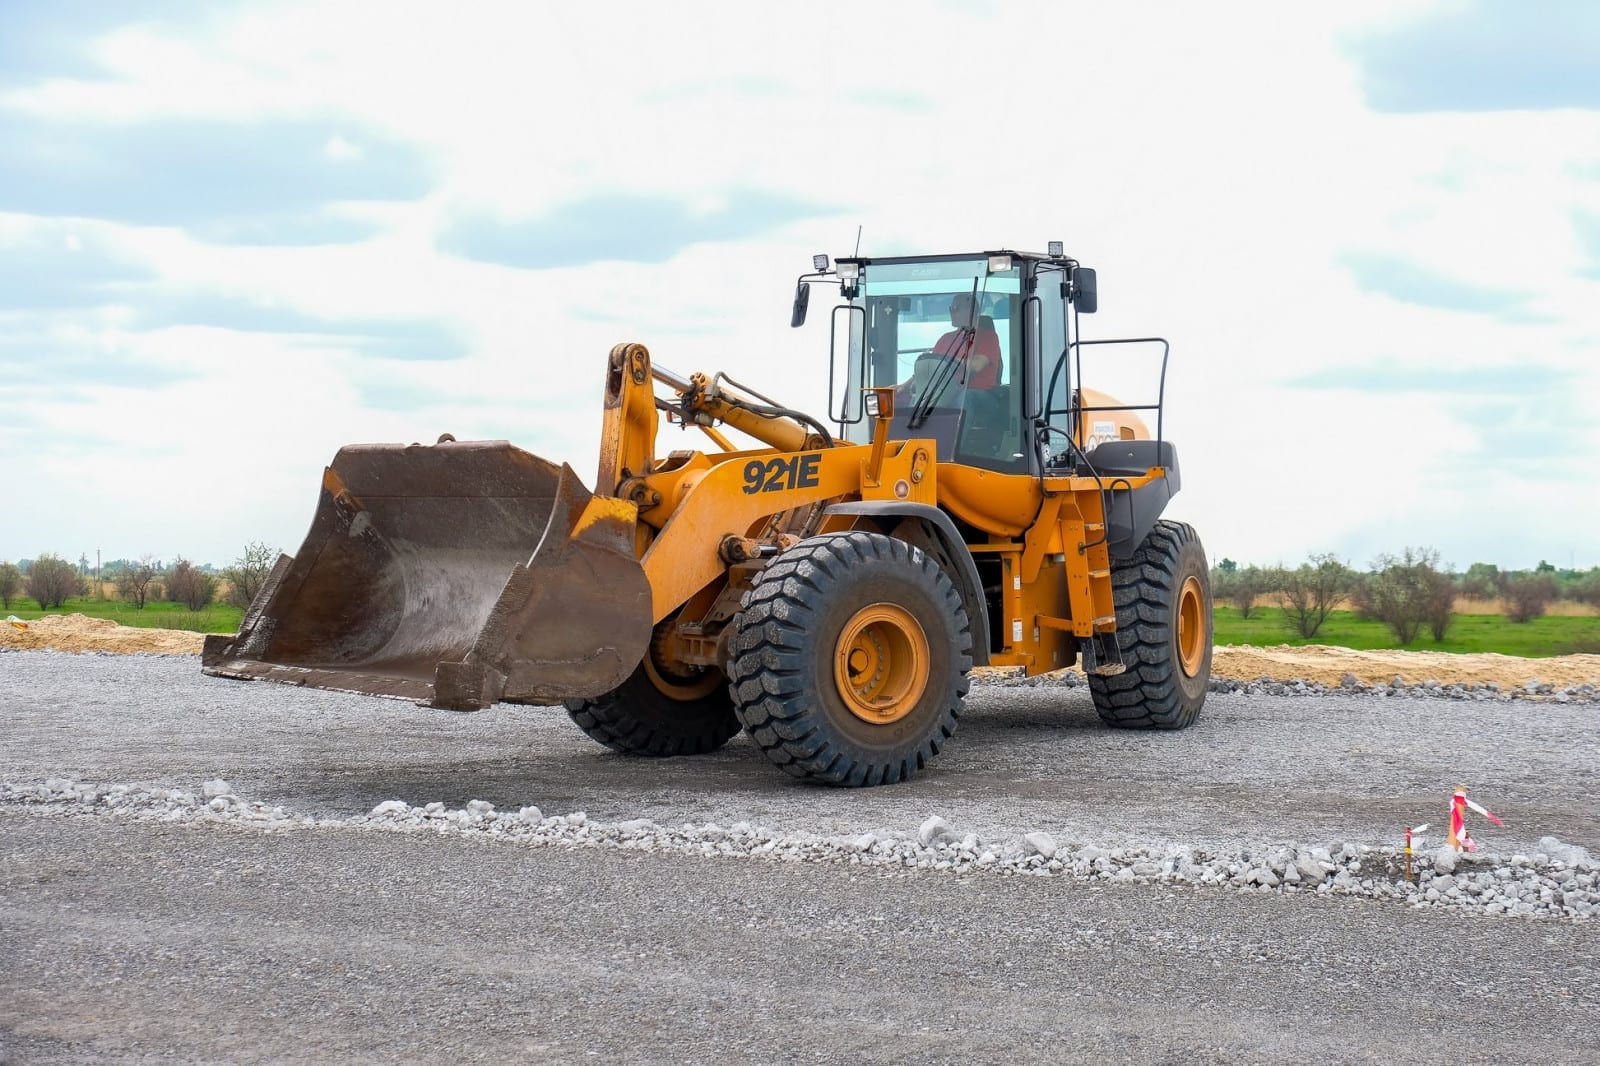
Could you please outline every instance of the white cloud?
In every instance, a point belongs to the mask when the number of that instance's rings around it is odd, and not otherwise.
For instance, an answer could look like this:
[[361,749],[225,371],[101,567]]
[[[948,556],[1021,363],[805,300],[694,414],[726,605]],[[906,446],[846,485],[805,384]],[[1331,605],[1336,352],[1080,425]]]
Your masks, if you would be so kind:
[[325,154],[331,159],[337,161],[361,159],[364,154],[360,146],[346,139],[342,136],[336,134],[329,138],[324,148]]
[[[264,534],[292,548],[308,518],[318,470],[345,441],[500,435],[590,473],[598,433],[601,366],[612,343],[637,338],[675,370],[722,369],[813,411],[824,408],[825,314],[799,332],[786,329],[790,284],[815,251],[848,252],[860,223],[867,253],[1041,246],[1055,238],[1102,274],[1095,336],[1161,333],[1174,340],[1167,429],[1183,450],[1185,485],[1174,512],[1197,522],[1213,554],[1266,562],[1317,551],[1438,543],[1463,566],[1477,557],[1522,566],[1542,555],[1600,563],[1592,537],[1600,509],[1583,481],[1528,481],[1511,462],[1480,471],[1486,498],[1553,515],[1536,525],[1484,519],[1485,499],[1458,487],[1459,462],[1505,429],[1477,422],[1440,396],[1291,387],[1307,370],[1398,363],[1440,373],[1519,361],[1571,371],[1572,388],[1600,389],[1588,310],[1597,295],[1570,227],[1573,206],[1596,203],[1598,183],[1578,172],[1598,129],[1592,112],[1380,115],[1368,111],[1341,34],[1401,16],[1374,2],[1321,13],[1275,5],[1093,9],[1046,3],[980,8],[895,4],[815,11],[737,4],[581,8],[502,4],[459,9],[385,4],[259,6],[219,15],[183,34],[129,28],[90,42],[109,80],[48,79],[6,93],[6,106],[58,120],[327,118],[329,160],[359,159],[363,127],[421,146],[438,171],[435,191],[413,203],[343,205],[384,228],[364,242],[320,247],[213,245],[164,227],[103,226],[158,274],[158,291],[203,291],[319,316],[429,318],[461,331],[472,354],[449,364],[375,362],[330,339],[182,327],[117,334],[135,357],[189,375],[161,388],[99,390],[32,411],[45,422],[28,439],[95,426],[91,450],[40,465],[2,457],[13,506],[0,521],[0,558],[103,538],[108,511],[131,542],[113,553],[166,552],[162,529],[205,529],[186,553],[220,562]],[[603,263],[532,273],[441,254],[436,238],[461,211],[520,218],[612,190],[673,197],[703,211],[745,187],[838,205],[837,214],[744,241],[692,245],[661,265]],[[1445,278],[1525,292],[1537,323],[1416,305],[1360,289],[1345,263],[1351,252],[1393,257]],[[437,396],[401,410],[368,405],[379,383]],[[153,484],[205,484],[188,501]]]

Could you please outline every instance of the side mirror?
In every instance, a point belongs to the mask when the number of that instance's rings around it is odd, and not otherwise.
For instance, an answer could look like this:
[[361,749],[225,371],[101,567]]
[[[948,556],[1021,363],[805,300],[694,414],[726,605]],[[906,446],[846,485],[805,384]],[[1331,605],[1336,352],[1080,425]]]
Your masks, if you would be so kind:
[[791,317],[791,328],[798,328],[805,323],[809,304],[810,288],[808,283],[802,281],[797,284]]
[[1093,268],[1076,267],[1072,272],[1074,298],[1078,311],[1082,313],[1094,313],[1097,309],[1097,283],[1096,272]]

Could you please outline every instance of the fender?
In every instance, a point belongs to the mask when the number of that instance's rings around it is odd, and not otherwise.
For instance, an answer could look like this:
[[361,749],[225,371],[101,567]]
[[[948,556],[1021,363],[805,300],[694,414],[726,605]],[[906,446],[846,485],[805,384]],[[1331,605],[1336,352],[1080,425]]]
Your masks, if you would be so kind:
[[1091,450],[1086,457],[1086,469],[1108,480],[1118,477],[1143,477],[1152,468],[1161,467],[1166,476],[1132,489],[1113,487],[1109,491],[1106,509],[1110,555],[1115,561],[1125,561],[1133,556],[1182,485],[1176,448],[1171,442],[1147,440],[1106,442]]
[[935,506],[904,501],[859,501],[830,505],[824,515],[851,515],[875,518],[908,518],[924,521],[937,542],[938,552],[932,552],[954,584],[968,616],[973,635],[972,657],[974,666],[988,665],[989,657],[989,619],[978,572],[971,555],[949,516]]

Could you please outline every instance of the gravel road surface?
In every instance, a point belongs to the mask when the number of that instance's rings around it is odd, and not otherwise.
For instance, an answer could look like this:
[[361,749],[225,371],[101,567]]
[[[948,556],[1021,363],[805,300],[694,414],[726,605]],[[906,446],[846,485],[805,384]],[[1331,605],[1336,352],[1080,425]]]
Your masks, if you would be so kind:
[[1480,920],[1352,900],[1305,899],[1202,889],[1099,887],[1055,880],[852,871],[849,867],[688,858],[611,850],[525,849],[441,838],[315,830],[267,834],[234,829],[0,815],[5,855],[0,1022],[9,1032],[14,1061],[407,1061],[966,1062],[1028,1061],[1241,1062],[1330,1061],[1583,1062],[1595,1055],[1600,924]]
[[902,787],[848,792],[805,786],[775,771],[742,739],[712,757],[646,762],[613,755],[584,738],[558,709],[502,707],[467,716],[356,696],[204,678],[192,658],[0,653],[0,782],[34,784],[52,778],[190,789],[221,776],[243,797],[341,823],[273,830],[0,805],[0,1038],[10,1061],[420,1059],[424,1060],[815,1061],[1283,1061],[1600,1061],[1600,922],[1486,916],[1362,899],[1235,889],[736,858],[595,846],[548,846],[434,833],[367,832],[353,824],[384,800],[585,812],[594,822],[751,823],[778,833],[915,835],[929,814],[989,841],[1042,830],[1068,845],[1260,849],[1295,841],[1393,846],[1403,824],[1440,820],[1449,788],[1462,783],[1508,822],[1479,832],[1487,851],[1531,850],[1546,835],[1600,852],[1600,705],[1334,695],[1296,698],[1213,694],[1197,727],[1174,735],[1123,734],[1101,729],[1083,689],[977,687],[958,737],[929,774]]
[[798,784],[773,768],[743,736],[709,757],[651,761],[617,756],[584,737],[560,708],[504,706],[466,714],[353,695],[205,677],[191,657],[0,654],[0,781],[32,781],[58,776],[101,782],[138,782],[196,788],[202,779],[225,777],[241,795],[319,815],[363,814],[387,799],[458,806],[479,798],[509,810],[533,802],[548,812],[584,811],[602,821],[649,818],[662,823],[748,821],[778,830],[835,833],[912,831],[931,813],[982,836],[1037,830],[1093,843],[1263,844],[1282,841],[1397,843],[1404,825],[1442,821],[1451,788],[1462,784],[1508,823],[1479,835],[1498,850],[1530,849],[1545,834],[1600,851],[1600,704],[1319,696],[1305,699],[1211,693],[1198,724],[1175,734],[1104,729],[1083,689],[975,686],[958,734],[929,774],[894,788],[842,791]]

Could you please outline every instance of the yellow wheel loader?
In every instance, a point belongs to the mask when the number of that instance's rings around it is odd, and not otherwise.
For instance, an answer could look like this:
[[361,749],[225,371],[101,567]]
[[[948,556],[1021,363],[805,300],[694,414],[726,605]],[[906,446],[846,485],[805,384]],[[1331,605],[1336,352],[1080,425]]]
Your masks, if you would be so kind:
[[[792,325],[804,324],[813,284],[838,285],[830,349],[830,410],[817,419],[719,374],[680,376],[654,364],[641,344],[616,346],[605,364],[602,449],[593,493],[573,471],[499,441],[343,447],[326,471],[312,528],[296,556],[282,556],[234,635],[206,639],[206,673],[408,698],[462,711],[508,702],[562,702],[584,732],[619,752],[657,756],[711,752],[743,728],[771,761],[795,776],[849,787],[899,782],[925,769],[955,732],[973,665],[1020,667],[1029,675],[1082,664],[1097,713],[1112,727],[1179,729],[1193,722],[1205,699],[1212,649],[1212,611],[1205,554],[1192,528],[1160,517],[1180,481],[1175,447],[1161,437],[1166,341],[1082,341],[1077,318],[1097,305],[1096,275],[1052,243],[1048,252],[817,259],[797,283]],[[1131,406],[1082,386],[1083,356],[1094,345],[1141,345],[1161,358],[1156,402]],[[666,426],[703,435],[704,448],[657,452]],[[760,444],[741,448],[729,430]]]

